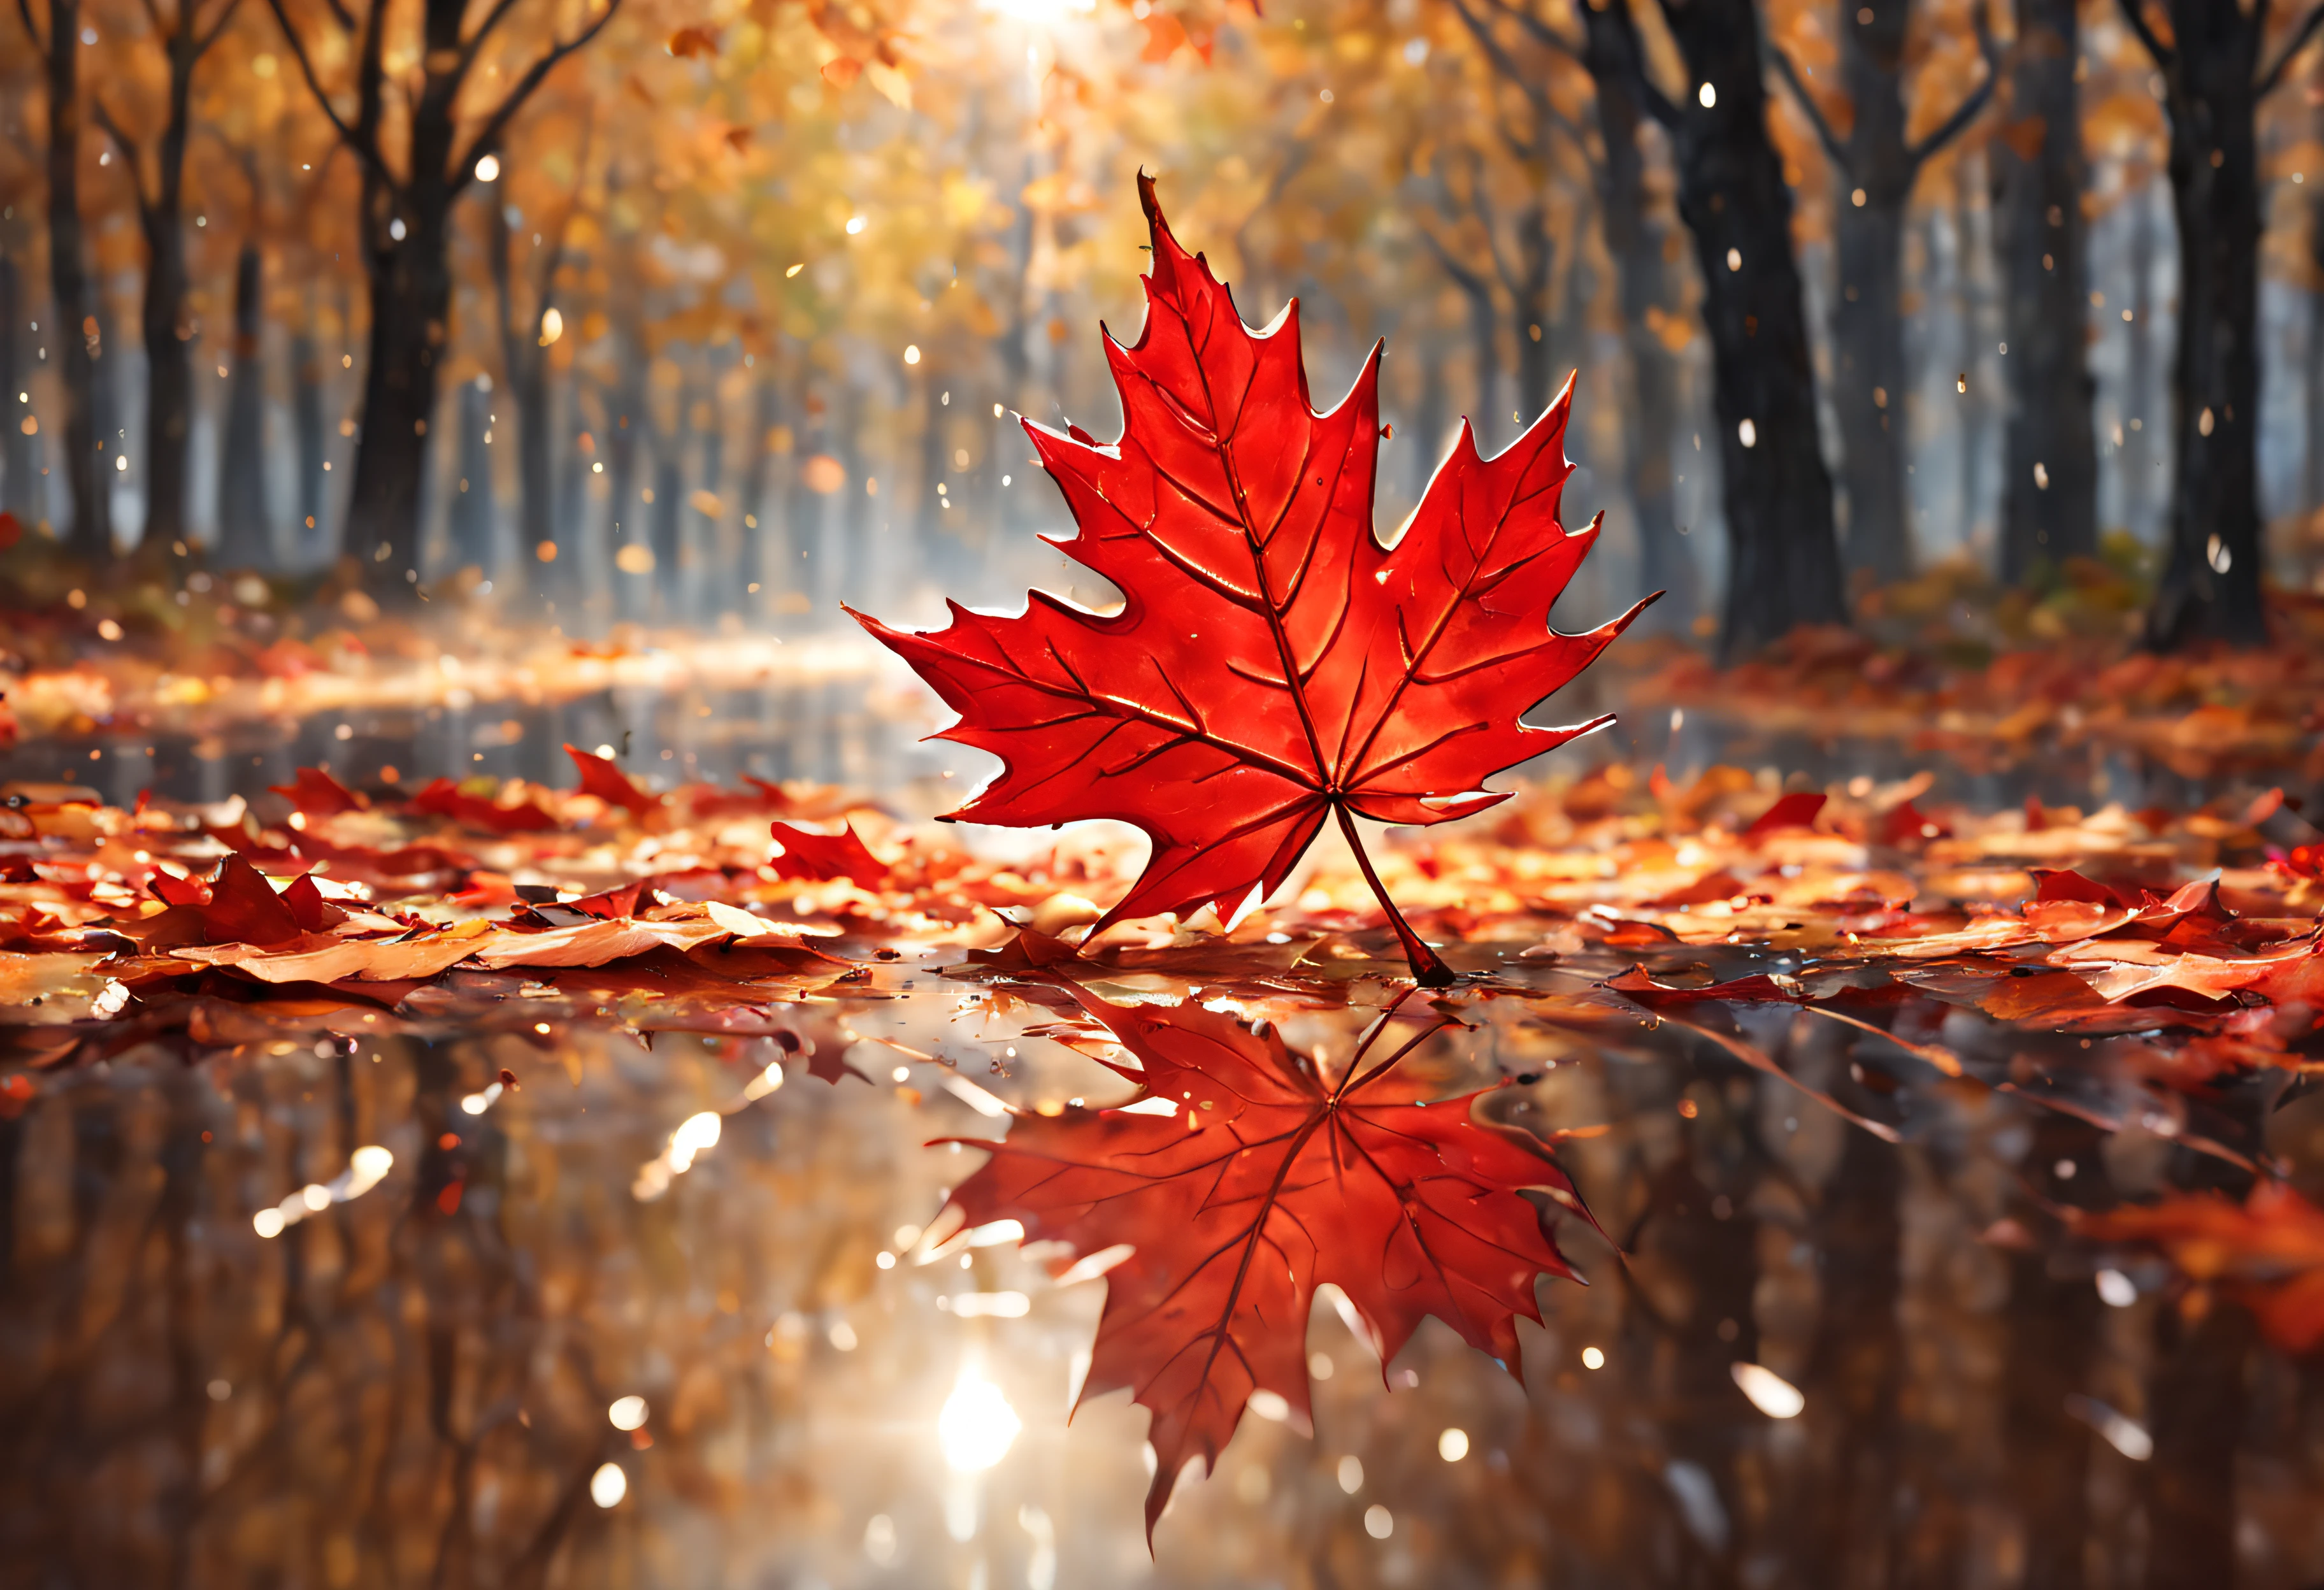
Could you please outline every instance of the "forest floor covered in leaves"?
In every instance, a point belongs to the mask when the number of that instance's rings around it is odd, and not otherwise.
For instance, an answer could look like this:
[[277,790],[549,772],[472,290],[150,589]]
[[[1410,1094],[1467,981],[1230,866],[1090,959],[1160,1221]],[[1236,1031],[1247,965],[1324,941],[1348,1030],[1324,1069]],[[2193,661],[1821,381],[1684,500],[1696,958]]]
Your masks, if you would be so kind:
[[[1868,1551],[1961,1584],[2070,1550],[2124,1584],[2174,1554],[2233,1553],[2255,1584],[2297,1585],[2324,1568],[2303,1360],[2324,1328],[2324,1123],[2305,1081],[2324,1053],[2324,845],[2298,806],[2314,785],[2314,723],[2286,716],[2300,664],[2221,657],[2113,721],[2153,721],[2231,687],[2265,736],[2185,735],[2212,759],[2173,772],[2218,792],[2191,804],[1963,804],[1932,767],[1895,780],[1609,762],[1536,785],[1469,823],[1378,848],[1382,881],[1461,979],[1421,1000],[1350,853],[1321,847],[1277,901],[1233,923],[1151,917],[1083,936],[1139,871],[1140,843],[1102,824],[997,847],[831,786],[633,780],[614,758],[571,748],[568,780],[297,777],[224,801],[105,803],[51,782],[11,783],[0,811],[0,1112],[13,1236],[5,1402],[23,1415],[0,1530],[17,1548],[138,1575],[189,1563],[198,1577],[384,1559],[471,1582],[670,1583],[653,1564],[756,1561],[844,1584],[911,1564],[1205,1583],[1291,1561],[1343,1584],[1720,1582],[1842,1582]],[[1365,1337],[1321,1310],[1307,1332],[1313,1411],[1256,1397],[1216,1484],[1181,1485],[1145,1567],[1135,1410],[1101,1402],[1065,1430],[1105,1256],[934,1221],[955,1153],[919,1143],[997,1135],[1012,1108],[1057,1132],[1115,1130],[1130,1016],[1232,1044],[1271,1032],[1323,1074],[1425,1009],[1403,1070],[1412,1098],[1452,1099],[1554,1152],[1575,1195],[1543,1214],[1588,1289],[1549,1281],[1522,1335],[1523,1389],[1432,1325],[1364,1387]],[[955,1355],[1001,1386],[1027,1432],[1019,1461],[983,1474],[935,1462]],[[152,1500],[118,1537],[69,1539],[73,1498],[132,1481]],[[648,1506],[622,1525],[583,1499],[608,1462]],[[654,1412],[626,1433],[596,1411],[634,1391]],[[1832,1486],[1864,1486],[1865,1509],[1833,1521]]]

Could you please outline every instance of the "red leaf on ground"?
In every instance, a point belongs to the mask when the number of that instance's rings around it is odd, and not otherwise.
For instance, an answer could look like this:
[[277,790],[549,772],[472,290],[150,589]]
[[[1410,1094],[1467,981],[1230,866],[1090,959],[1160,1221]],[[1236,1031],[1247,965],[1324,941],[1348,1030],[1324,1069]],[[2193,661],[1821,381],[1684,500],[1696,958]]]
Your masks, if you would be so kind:
[[[221,862],[217,876],[210,881],[208,902],[186,907],[200,914],[205,942],[212,943],[239,942],[263,946],[295,939],[304,931],[294,906],[256,869],[240,856],[228,856]],[[313,906],[323,905],[318,893],[315,894]]]
[[783,849],[770,863],[781,877],[824,881],[843,878],[867,890],[878,890],[890,884],[892,869],[871,852],[848,822],[836,835],[820,834],[778,820],[770,824],[771,836]]
[[1773,832],[1784,829],[1809,828],[1828,800],[1824,793],[1795,792],[1782,796],[1765,813],[1747,828],[1740,837],[1747,841],[1756,841]]
[[297,769],[293,783],[288,786],[270,786],[271,792],[286,797],[296,810],[311,816],[329,816],[369,808],[368,798],[346,787],[327,773],[318,768],[303,767]]
[[655,809],[659,804],[658,798],[641,790],[610,758],[582,750],[568,743],[563,747],[579,771],[580,791],[640,815]]
[[440,816],[462,824],[499,834],[545,832],[557,827],[557,819],[530,802],[507,807],[462,792],[449,777],[438,777],[408,801],[407,811],[422,814]]
[[1145,1507],[1149,1534],[1185,1462],[1199,1455],[1211,1468],[1255,1392],[1273,1392],[1305,1424],[1310,1402],[1305,1338],[1315,1287],[1335,1282],[1356,1307],[1386,1364],[1429,1314],[1445,1321],[1472,1345],[1521,1373],[1516,1319],[1539,1319],[1533,1289],[1540,1274],[1572,1275],[1527,1190],[1579,1210],[1570,1182],[1538,1142],[1474,1122],[1471,1096],[1427,1103],[1397,1071],[1397,1062],[1447,1023],[1433,1017],[1383,1059],[1371,1052],[1393,1020],[1382,1018],[1340,1080],[1328,1079],[1282,1043],[1200,1006],[1117,1006],[1074,988],[1071,996],[1139,1059],[1144,1071],[1113,1067],[1142,1088],[1127,1107],[1018,1116],[989,1161],[951,1196],[972,1226],[1016,1218],[1030,1240],[1061,1240],[1085,1259],[1127,1245],[1133,1251],[1111,1270],[1084,1399],[1127,1386],[1153,1414],[1149,1435],[1158,1460]]
[[1889,846],[1912,846],[1932,839],[1948,836],[1951,831],[1918,809],[1912,800],[1906,799],[1881,815],[1877,833],[1879,842]]
[[302,932],[323,933],[336,924],[347,920],[347,912],[325,899],[310,875],[301,874],[279,896]]
[[[1107,344],[1127,422],[1117,444],[1026,423],[1035,446],[1074,510],[1079,533],[1058,547],[1124,593],[1122,611],[1101,616],[1038,591],[1021,617],[993,617],[954,605],[945,630],[905,634],[857,613],[868,630],[908,660],[962,718],[942,736],[1001,756],[1004,773],[954,816],[1021,828],[1107,815],[1140,827],[1154,843],[1146,871],[1102,923],[1211,905],[1223,917],[1281,885],[1325,823],[1335,818],[1361,859],[1353,817],[1425,825],[1471,814],[1506,797],[1480,790],[1483,779],[1609,720],[1560,730],[1526,727],[1518,716],[1582,671],[1640,611],[1575,637],[1550,630],[1546,615],[1596,538],[1598,524],[1569,535],[1557,521],[1572,385],[1508,450],[1487,462],[1465,426],[1395,547],[1382,547],[1371,529],[1379,408],[1378,349],[1337,408],[1318,415],[1309,402],[1295,308],[1269,332],[1252,334],[1204,262],[1178,245],[1141,175],[1153,250],[1146,324],[1135,346]],[[1442,961],[1415,936],[1374,879],[1374,888],[1423,980],[1450,981]]]
[[2070,901],[2103,906],[2135,905],[2137,902],[2124,899],[2107,886],[2087,878],[2076,871],[2034,869],[2031,873],[2036,881],[2036,902]]

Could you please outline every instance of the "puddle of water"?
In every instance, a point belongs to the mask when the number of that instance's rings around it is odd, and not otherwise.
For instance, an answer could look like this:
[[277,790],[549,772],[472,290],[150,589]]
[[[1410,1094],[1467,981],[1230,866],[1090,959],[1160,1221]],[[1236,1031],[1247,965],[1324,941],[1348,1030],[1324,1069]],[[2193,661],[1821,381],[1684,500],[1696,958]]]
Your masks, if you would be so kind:
[[[2228,1550],[2255,1585],[2300,1585],[2324,1561],[2300,1368],[2254,1344],[2239,1309],[2186,1319],[2165,1273],[2091,1249],[2010,1242],[1996,1224],[2218,1172],[2173,1143],[1947,1080],[1886,1038],[1788,1009],[1742,1013],[1735,1029],[1798,1080],[1903,1136],[1894,1147],[1680,1023],[1577,999],[1612,963],[1512,973],[1537,991],[1479,1000],[1414,1062],[1447,1093],[1513,1076],[1482,1107],[1511,1124],[1612,1128],[1559,1153],[1627,1262],[1568,1220],[1560,1236],[1590,1285],[1544,1282],[1545,1329],[1521,1326],[1524,1383],[1432,1322],[1385,1371],[1327,1299],[1308,1325],[1316,1438],[1253,1411],[1207,1484],[1187,1475],[1146,1550],[1144,1415],[1117,1392],[1067,1416],[1102,1298],[1003,1241],[931,1249],[923,1229],[978,1155],[929,1140],[998,1134],[981,1104],[1118,1100],[1124,1082],[1037,1030],[1056,1016],[1032,988],[887,969],[879,998],[773,1010],[860,1074],[819,1081],[784,1039],[496,1026],[429,1038],[280,1030],[191,1065],[157,1046],[52,1078],[0,1130],[10,1276],[0,1308],[0,1559],[37,1569],[21,1583],[543,1585],[1832,1584],[2008,1585],[2043,1561],[2088,1564],[2091,1585],[2134,1584],[2168,1550]],[[1896,1014],[1897,1033],[1941,1034],[1973,1079],[2005,1081],[2037,1037],[1922,1000]],[[1237,997],[1327,1059],[1352,1046],[1352,1017],[1263,980]],[[2270,1123],[2270,1145],[2312,1168],[2313,1108]],[[2201,1123],[2224,1136],[2259,1117],[2229,1088]],[[1168,1000],[1185,985],[1132,975],[1105,993]],[[2117,1081],[2089,1061],[2081,1103],[2101,1107]],[[2190,1485],[2218,1511],[2172,1511]]]

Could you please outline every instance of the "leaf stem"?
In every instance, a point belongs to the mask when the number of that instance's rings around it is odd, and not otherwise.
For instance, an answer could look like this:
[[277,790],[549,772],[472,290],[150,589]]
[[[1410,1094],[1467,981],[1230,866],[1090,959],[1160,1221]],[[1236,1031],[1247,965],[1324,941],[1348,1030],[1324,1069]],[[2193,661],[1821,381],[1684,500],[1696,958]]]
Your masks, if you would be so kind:
[[1435,951],[1417,936],[1390,897],[1374,869],[1345,804],[1334,802],[1334,808],[1342,831],[1367,881],[1382,907],[1405,951],[1416,981],[1421,987],[1438,988],[1450,986],[1456,980],[1454,973]]

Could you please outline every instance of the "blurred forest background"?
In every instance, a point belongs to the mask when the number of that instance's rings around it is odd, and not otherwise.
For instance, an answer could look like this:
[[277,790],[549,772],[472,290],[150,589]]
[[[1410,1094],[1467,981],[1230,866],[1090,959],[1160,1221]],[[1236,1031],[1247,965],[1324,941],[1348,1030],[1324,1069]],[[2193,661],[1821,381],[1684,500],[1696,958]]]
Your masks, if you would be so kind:
[[1569,520],[1605,509],[1609,543],[1571,602],[1591,622],[1647,587],[1671,591],[1650,621],[1734,657],[1807,621],[1999,611],[2024,634],[2259,640],[2265,601],[2299,602],[2324,567],[2324,12],[2198,0],[1369,0],[1214,9],[1180,0],[16,0],[0,87],[0,501],[69,568],[110,565],[109,600],[165,610],[240,573],[312,577],[361,606],[490,590],[503,611],[591,634],[626,620],[682,625],[834,619],[841,599],[930,618],[939,590],[989,602],[1065,576],[1031,532],[1063,526],[1013,415],[1111,434],[1115,409],[1093,321],[1135,331],[1143,232],[1130,179],[1155,170],[1179,235],[1207,253],[1255,322],[1298,296],[1320,403],[1334,400],[1375,338],[1388,337],[1383,528],[1414,502],[1463,414],[1495,449],[1579,372]]

